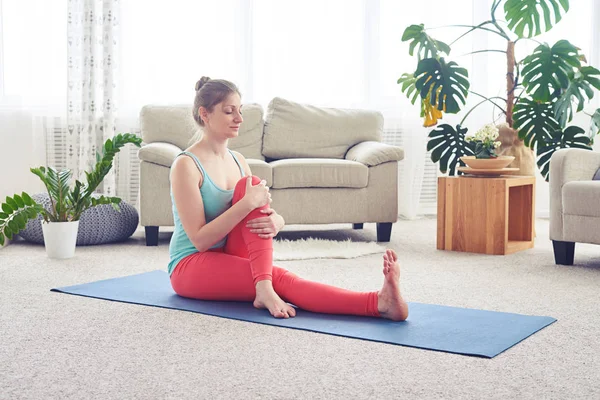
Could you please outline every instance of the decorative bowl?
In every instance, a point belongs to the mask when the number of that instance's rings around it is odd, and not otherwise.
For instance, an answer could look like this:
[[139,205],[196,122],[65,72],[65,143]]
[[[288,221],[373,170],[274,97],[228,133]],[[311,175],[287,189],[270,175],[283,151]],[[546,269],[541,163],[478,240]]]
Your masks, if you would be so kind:
[[515,156],[498,156],[497,158],[483,159],[478,159],[474,156],[464,156],[460,158],[467,166],[473,169],[502,169],[506,167],[514,160]]

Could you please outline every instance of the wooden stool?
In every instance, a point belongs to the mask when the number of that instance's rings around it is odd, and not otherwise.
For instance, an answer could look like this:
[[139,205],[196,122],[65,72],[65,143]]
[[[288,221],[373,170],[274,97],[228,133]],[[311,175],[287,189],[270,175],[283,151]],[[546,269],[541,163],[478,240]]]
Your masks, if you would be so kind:
[[436,249],[500,255],[508,254],[534,247],[535,200],[535,176],[510,176],[488,177],[460,176],[458,177],[438,177],[437,245]]

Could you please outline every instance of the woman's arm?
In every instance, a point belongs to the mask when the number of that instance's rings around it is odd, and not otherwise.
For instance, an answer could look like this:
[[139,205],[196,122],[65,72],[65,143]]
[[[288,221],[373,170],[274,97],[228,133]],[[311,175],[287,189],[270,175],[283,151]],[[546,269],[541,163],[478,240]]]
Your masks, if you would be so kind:
[[198,251],[203,252],[222,239],[241,221],[253,210],[252,206],[243,198],[210,223],[206,224],[203,201],[199,190],[203,177],[192,159],[188,157],[178,157],[172,166],[171,179],[171,186],[176,207],[185,232]]

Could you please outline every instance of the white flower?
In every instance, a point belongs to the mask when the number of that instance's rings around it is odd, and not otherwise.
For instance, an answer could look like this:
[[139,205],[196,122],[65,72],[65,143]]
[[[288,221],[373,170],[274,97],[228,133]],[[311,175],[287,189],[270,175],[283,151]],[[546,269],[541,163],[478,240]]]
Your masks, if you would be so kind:
[[492,142],[498,137],[499,131],[497,126],[493,124],[486,124],[480,129],[472,136],[469,136],[465,138],[467,141],[471,141]]
[[501,145],[502,144],[501,141],[495,141],[494,143],[494,147],[497,148],[499,148]]

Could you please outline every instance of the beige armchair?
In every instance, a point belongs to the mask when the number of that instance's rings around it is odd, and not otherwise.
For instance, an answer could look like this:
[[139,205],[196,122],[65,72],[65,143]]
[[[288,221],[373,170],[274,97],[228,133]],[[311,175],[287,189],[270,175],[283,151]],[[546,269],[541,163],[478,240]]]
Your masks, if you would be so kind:
[[572,265],[574,261],[575,242],[585,243],[600,244],[600,183],[598,171],[600,167],[600,153],[581,149],[560,149],[552,156],[550,164],[550,237],[553,243],[556,264]]

